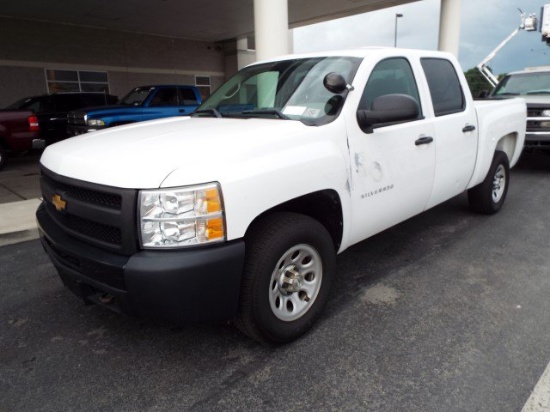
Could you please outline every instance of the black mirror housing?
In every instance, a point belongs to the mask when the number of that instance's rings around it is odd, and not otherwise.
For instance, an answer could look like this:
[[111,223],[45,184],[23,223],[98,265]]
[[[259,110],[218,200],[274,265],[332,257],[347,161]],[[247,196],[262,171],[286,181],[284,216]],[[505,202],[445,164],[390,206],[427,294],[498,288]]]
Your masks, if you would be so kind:
[[331,72],[326,75],[323,80],[323,84],[326,89],[332,93],[338,94],[342,94],[343,92],[347,90],[347,83],[345,79],[342,75],[337,73]]
[[418,102],[412,96],[401,94],[388,94],[376,98],[373,102],[370,110],[359,109],[357,112],[357,118],[360,128],[366,133],[372,133],[375,125],[389,124],[415,120],[419,118],[420,110]]

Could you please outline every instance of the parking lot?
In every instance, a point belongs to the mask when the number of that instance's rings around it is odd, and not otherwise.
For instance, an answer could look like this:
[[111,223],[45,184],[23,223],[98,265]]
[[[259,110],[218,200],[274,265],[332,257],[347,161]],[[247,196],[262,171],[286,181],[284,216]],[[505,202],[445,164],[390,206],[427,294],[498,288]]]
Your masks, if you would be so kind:
[[36,239],[0,247],[0,411],[42,411],[63,410],[86,411],[134,410],[147,411],[302,411],[521,411],[550,360],[550,252],[550,222],[547,205],[550,198],[550,157],[526,154],[514,170],[507,202],[501,213],[490,217],[471,214],[464,194],[349,249],[338,258],[338,280],[325,315],[310,333],[291,345],[266,347],[249,340],[227,323],[194,324],[183,327],[124,317],[94,306],[84,306],[65,290]]

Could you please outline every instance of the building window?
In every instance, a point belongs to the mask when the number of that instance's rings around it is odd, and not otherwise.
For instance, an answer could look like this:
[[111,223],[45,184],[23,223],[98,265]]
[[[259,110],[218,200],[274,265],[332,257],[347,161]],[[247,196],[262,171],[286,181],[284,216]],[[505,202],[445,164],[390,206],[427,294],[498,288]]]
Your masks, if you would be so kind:
[[195,84],[196,86],[199,90],[201,94],[201,97],[203,101],[210,96],[211,92],[211,87],[210,76],[195,76]]
[[68,92],[98,92],[109,93],[109,89],[107,72],[89,71],[65,70],[46,69],[46,78],[49,93]]

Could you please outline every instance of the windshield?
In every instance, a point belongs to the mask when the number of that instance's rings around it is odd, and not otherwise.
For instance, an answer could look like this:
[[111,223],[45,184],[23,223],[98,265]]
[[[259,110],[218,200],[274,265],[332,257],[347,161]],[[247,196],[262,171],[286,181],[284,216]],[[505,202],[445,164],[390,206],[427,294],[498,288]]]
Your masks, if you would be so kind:
[[5,107],[5,109],[24,109],[35,100],[31,99],[33,98],[28,97],[21,99]]
[[324,77],[331,72],[342,75],[349,85],[352,81],[362,59],[349,57],[319,57],[288,60],[250,66],[240,71],[217,90],[198,108],[196,116],[239,117],[263,117],[298,120],[307,124],[316,125],[328,123],[337,117],[343,104],[346,92],[339,95],[328,91],[323,84]]
[[124,105],[130,105],[137,106],[142,105],[144,100],[146,99],[150,92],[154,88],[148,87],[139,87],[134,89],[130,92],[124,97],[120,100],[119,104]]
[[509,75],[502,80],[492,93],[493,96],[517,95],[536,94],[550,94],[550,72],[534,72],[530,73],[525,73]]

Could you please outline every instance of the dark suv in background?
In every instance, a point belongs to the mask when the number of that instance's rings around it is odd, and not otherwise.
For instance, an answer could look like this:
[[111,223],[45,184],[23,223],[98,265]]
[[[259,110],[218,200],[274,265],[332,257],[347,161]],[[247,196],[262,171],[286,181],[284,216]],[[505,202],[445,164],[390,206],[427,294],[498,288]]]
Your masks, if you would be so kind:
[[36,114],[40,128],[40,138],[46,146],[47,145],[68,137],[66,129],[67,123],[67,114],[74,110],[92,106],[103,106],[115,104],[118,100],[116,96],[103,93],[79,92],[72,93],[59,93],[28,97],[20,100],[5,108],[11,110],[30,110]]

